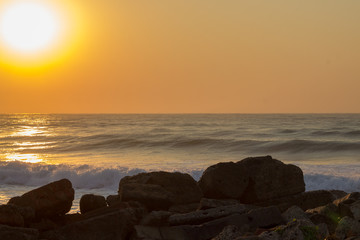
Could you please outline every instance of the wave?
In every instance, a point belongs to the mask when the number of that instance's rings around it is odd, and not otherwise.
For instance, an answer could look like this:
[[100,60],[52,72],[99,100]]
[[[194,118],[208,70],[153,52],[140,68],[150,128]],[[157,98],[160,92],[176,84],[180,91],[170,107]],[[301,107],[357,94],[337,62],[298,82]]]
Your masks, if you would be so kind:
[[[132,169],[124,167],[110,168],[103,168],[86,165],[70,165],[64,164],[56,165],[42,164],[26,163],[16,161],[12,162],[0,162],[0,185],[16,185],[34,187],[41,186],[53,181],[65,178],[69,179],[73,184],[74,188],[84,191],[84,189],[96,190],[103,191],[105,188],[112,192],[117,192],[119,181],[124,177],[134,175],[142,172],[146,172],[145,170],[136,168]],[[342,190],[348,192],[360,191],[360,176],[357,165],[314,165],[309,164],[300,166],[304,172],[304,178],[306,185],[306,190],[333,189]],[[197,181],[200,179],[204,169],[173,169],[177,171],[188,173]]]

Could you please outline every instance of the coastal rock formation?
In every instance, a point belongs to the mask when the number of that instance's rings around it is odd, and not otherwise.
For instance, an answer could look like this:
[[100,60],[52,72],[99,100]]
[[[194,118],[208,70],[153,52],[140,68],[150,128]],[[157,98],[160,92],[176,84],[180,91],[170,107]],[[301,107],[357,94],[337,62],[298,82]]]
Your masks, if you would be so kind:
[[302,170],[297,166],[289,164],[285,164],[278,160],[274,159],[270,156],[266,156],[264,157],[251,157],[242,160],[236,163],[244,168],[245,168],[249,175],[249,184],[240,198],[241,202],[246,203],[254,203],[290,195],[300,193],[305,191],[305,185]]
[[248,185],[249,181],[249,175],[247,169],[243,166],[239,164],[232,162],[223,162],[211,166],[206,169],[202,175],[200,180],[199,185],[203,193],[205,198],[224,199],[239,199]]
[[8,204],[12,204],[23,207],[30,207],[35,210],[36,217],[40,218],[43,217],[48,217],[62,215],[66,214],[71,208],[74,197],[74,190],[70,181],[66,179],[63,179],[58,181],[50,183],[46,185],[26,193],[19,197],[14,197],[9,200]]
[[90,194],[86,194],[82,196],[80,200],[80,210],[82,214],[94,210],[104,207],[108,206],[107,205],[105,198],[105,197],[98,195]]
[[[302,172],[290,165],[286,165],[269,157],[246,158],[238,163],[217,164],[209,168],[211,174],[204,174],[203,183],[218,180],[206,186],[215,189],[217,199],[202,198],[202,192],[195,180],[189,174],[161,172],[144,173],[121,179],[119,186],[119,195],[112,195],[107,198],[108,205],[104,197],[91,194],[83,195],[80,201],[81,213],[64,214],[70,209],[74,195],[70,182],[65,179],[51,183],[10,200],[8,204],[0,206],[0,240],[7,240],[126,240],[232,240],[311,240],[324,239],[333,240],[360,239],[360,193],[347,193],[336,190],[324,190],[301,192],[304,183],[298,179]],[[247,169],[249,182],[240,198],[238,189],[234,186],[224,191],[218,191],[220,187],[225,188],[233,183],[228,179],[236,179],[235,174],[222,183],[220,175],[226,178],[223,169],[231,173],[227,166],[239,166]],[[252,201],[251,205],[240,203],[245,200]],[[277,189],[275,183],[287,189]],[[229,189],[233,189],[234,193],[231,198]],[[287,182],[291,182],[289,189],[285,186]],[[284,171],[292,173],[288,175]]]
[[171,205],[175,205],[199,202],[202,197],[202,193],[196,181],[188,174],[176,172],[172,173],[159,171],[159,172],[142,173],[129,177],[124,177],[119,184],[119,191],[118,191],[121,201],[129,201],[131,200],[140,202],[150,209],[154,209],[161,210],[159,209],[167,210]]

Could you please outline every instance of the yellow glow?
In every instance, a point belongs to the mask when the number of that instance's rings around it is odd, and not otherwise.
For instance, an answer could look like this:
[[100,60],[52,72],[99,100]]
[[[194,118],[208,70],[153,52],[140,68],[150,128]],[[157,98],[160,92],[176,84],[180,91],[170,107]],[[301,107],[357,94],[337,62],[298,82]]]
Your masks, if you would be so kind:
[[23,53],[35,53],[50,46],[55,40],[60,30],[60,24],[55,12],[47,6],[42,4],[31,2],[20,2],[9,6],[4,12],[0,20],[0,33],[5,42],[13,49]]
[[46,132],[43,129],[43,127],[24,127],[24,128],[19,131],[18,131],[14,133],[13,132],[13,136],[29,136],[42,135]]
[[29,163],[37,163],[45,161],[39,155],[35,154],[7,154],[6,157],[7,161],[19,161]]
[[[14,1],[6,0],[0,3],[0,69],[4,69],[5,73],[29,78],[36,77],[55,68],[59,69],[79,52],[81,48],[85,30],[82,11],[77,8],[76,3],[68,1],[22,0]],[[26,30],[28,29],[36,25],[32,30]],[[26,24],[21,24],[21,22],[26,22]]]

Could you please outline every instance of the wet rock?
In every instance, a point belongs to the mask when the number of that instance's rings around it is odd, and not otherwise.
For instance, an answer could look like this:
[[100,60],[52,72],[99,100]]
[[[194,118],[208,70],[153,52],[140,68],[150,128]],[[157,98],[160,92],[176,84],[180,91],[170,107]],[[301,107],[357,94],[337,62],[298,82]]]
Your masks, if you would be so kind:
[[200,202],[199,209],[200,210],[204,210],[206,209],[219,207],[233,205],[240,204],[240,202],[238,200],[234,199],[216,199],[202,198]]
[[236,163],[236,164],[245,168],[249,175],[249,184],[240,198],[241,202],[246,203],[253,203],[301,193],[305,191],[305,185],[302,170],[297,166],[289,164],[285,164],[278,160],[274,159],[270,156],[266,156],[262,157],[253,157],[247,158]]
[[202,193],[197,183],[190,175],[177,172],[173,173],[165,172],[151,172],[149,173],[141,173],[134,176],[129,176],[121,179],[119,186],[119,193],[121,201],[129,201],[131,200],[140,202],[151,210],[166,210],[171,206],[192,203],[198,203],[202,197]]
[[248,171],[244,166],[237,164],[233,162],[223,162],[211,166],[206,169],[202,175],[200,180],[199,185],[205,197],[209,198],[220,199],[239,199],[248,185],[249,179]]
[[66,179],[61,179],[63,180],[56,181],[26,193],[19,197],[15,197],[11,199],[8,203],[23,207],[31,207],[35,212],[36,217],[40,218],[43,217],[50,217],[54,216],[63,215],[68,212],[71,208],[74,197],[74,190],[70,181]]
[[24,219],[17,207],[12,205],[0,205],[0,224],[11,226],[19,227],[23,227],[24,225]]
[[38,230],[29,228],[11,227],[10,226],[0,225],[0,239],[3,240],[37,240],[38,238],[39,234]]
[[107,205],[105,198],[105,197],[97,195],[91,194],[86,194],[82,196],[80,200],[80,210],[82,214],[101,208],[106,207]]

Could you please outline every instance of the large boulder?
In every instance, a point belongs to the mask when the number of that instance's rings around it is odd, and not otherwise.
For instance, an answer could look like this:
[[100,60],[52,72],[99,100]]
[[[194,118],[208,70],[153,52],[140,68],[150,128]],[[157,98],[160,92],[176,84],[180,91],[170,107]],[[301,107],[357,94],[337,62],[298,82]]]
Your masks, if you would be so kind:
[[267,200],[300,193],[305,191],[305,185],[302,170],[297,166],[289,164],[285,164],[278,160],[274,159],[270,156],[265,156],[263,157],[251,157],[242,160],[236,163],[244,168],[245,168],[249,175],[249,184],[240,198],[241,202],[246,203],[250,203],[259,202]]
[[231,162],[223,162],[211,166],[206,169],[202,175],[200,180],[199,185],[203,192],[204,196],[208,198],[221,199],[239,199],[248,185],[249,181],[249,175],[246,168],[242,165]]
[[171,206],[199,202],[202,197],[202,193],[196,181],[188,174],[176,172],[173,173],[160,171],[160,172],[141,173],[133,176],[124,177],[119,184],[119,194],[121,201],[137,201],[145,205],[149,210],[166,210]]
[[91,211],[104,207],[108,206],[107,205],[105,198],[105,197],[98,195],[90,194],[86,194],[82,196],[80,200],[80,210],[82,214]]
[[50,217],[62,215],[66,214],[71,208],[74,197],[74,190],[70,181],[66,179],[61,179],[63,180],[56,181],[26,193],[19,197],[14,197],[9,200],[8,204],[11,204],[23,207],[30,207],[35,210],[36,217],[40,218],[43,217]]

